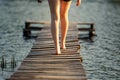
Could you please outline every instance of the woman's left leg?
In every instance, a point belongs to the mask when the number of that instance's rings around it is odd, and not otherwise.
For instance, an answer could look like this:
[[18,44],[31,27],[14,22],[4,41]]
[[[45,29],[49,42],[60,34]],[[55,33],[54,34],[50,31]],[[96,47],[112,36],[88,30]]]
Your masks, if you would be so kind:
[[60,14],[61,26],[61,45],[62,49],[66,49],[65,43],[66,41],[66,37],[68,29],[69,24],[68,15],[69,9],[72,1],[68,1],[68,2],[61,0],[60,10]]

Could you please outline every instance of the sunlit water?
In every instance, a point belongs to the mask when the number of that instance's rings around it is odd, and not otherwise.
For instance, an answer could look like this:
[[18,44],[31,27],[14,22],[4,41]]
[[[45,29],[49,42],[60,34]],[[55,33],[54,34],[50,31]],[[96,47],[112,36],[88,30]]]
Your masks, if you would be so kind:
[[[87,22],[94,22],[96,31],[97,37],[95,37],[94,42],[88,41],[90,40],[84,40],[80,39],[81,50],[80,53],[83,58],[83,65],[85,69],[87,74],[88,80],[120,80],[120,30],[120,9],[119,11],[120,5],[120,1],[118,0],[83,0],[81,5],[80,7],[76,7],[74,1],[72,4],[70,11],[69,17],[70,21]],[[43,1],[43,3],[39,4],[35,1],[33,0],[0,0],[0,62],[3,55],[7,61],[7,69],[2,72],[1,68],[0,71],[0,80],[3,80],[11,75],[13,72],[9,67],[12,56],[15,56],[17,63],[18,67],[22,61],[27,55],[30,51],[31,48],[34,41],[33,39],[29,40],[24,40],[22,36],[22,28],[23,30],[25,20],[39,20],[43,21],[43,20],[47,21],[50,20],[50,17],[48,5],[47,1]],[[111,2],[113,1],[119,1],[117,2]]]

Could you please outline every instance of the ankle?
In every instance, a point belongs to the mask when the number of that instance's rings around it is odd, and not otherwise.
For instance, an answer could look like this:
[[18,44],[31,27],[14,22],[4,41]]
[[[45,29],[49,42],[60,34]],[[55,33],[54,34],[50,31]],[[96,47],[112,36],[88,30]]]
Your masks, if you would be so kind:
[[56,54],[61,54],[61,51],[59,46],[56,50]]
[[66,49],[66,48],[65,44],[62,44],[61,47],[62,49]]
[[57,55],[61,54],[61,51],[56,51],[56,55]]

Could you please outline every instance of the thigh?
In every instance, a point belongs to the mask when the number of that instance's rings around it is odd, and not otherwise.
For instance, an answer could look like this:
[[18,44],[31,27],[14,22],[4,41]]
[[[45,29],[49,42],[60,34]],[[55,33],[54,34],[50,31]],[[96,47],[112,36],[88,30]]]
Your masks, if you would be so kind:
[[48,0],[49,5],[50,9],[51,15],[55,15],[53,16],[58,15],[59,15],[60,7],[60,0]]
[[60,10],[60,14],[68,14],[69,9],[72,1],[67,1],[67,2],[63,0],[61,0]]

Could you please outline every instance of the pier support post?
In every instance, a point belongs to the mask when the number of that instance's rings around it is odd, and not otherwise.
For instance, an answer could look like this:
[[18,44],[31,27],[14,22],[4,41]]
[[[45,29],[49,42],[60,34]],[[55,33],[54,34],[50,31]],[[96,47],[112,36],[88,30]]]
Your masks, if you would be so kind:
[[31,23],[25,22],[25,29],[23,29],[23,36],[28,37],[30,37],[31,33],[30,24]]
[[95,34],[94,29],[95,31],[94,26],[94,24],[92,24],[90,25],[89,36],[90,38],[94,36]]

